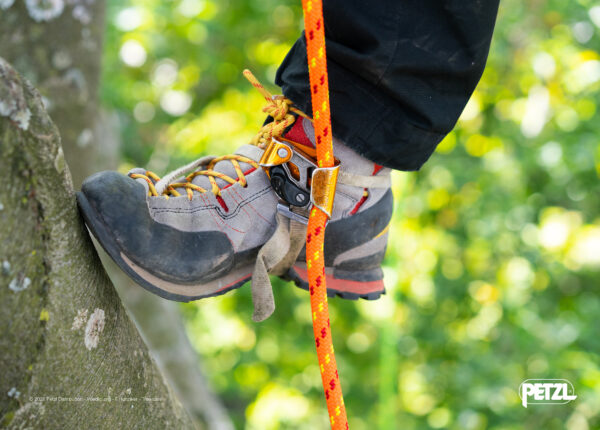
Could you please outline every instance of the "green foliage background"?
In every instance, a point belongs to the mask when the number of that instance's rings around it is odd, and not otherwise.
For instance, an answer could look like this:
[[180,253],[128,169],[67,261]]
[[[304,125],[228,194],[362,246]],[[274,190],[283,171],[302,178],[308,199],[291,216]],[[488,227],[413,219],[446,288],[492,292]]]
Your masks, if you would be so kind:
[[[591,0],[503,1],[486,73],[458,124],[420,173],[394,173],[395,212],[385,266],[386,296],[377,302],[330,300],[334,341],[352,430],[371,429],[584,429],[600,427],[600,296],[600,154],[598,113],[600,70],[600,6]],[[301,1],[281,0],[111,0],[108,12],[102,95],[104,106],[119,113],[123,142],[122,171],[139,164],[161,173],[204,154],[226,154],[249,140],[263,121],[261,96],[241,77],[241,69],[250,67],[264,84],[272,82],[277,66],[301,30]],[[225,402],[240,429],[327,429],[327,419],[313,345],[308,296],[292,285],[276,281],[276,315],[262,324],[251,323],[252,304],[248,286],[228,295],[181,306],[190,335],[214,387]],[[574,384],[578,399],[567,405],[522,407],[516,390],[526,378],[566,378]]]

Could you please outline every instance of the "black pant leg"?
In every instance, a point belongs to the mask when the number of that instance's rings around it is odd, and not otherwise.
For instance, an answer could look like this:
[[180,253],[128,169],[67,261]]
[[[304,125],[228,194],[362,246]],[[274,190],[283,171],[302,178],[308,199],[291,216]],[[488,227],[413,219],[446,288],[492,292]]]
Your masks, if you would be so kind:
[[[499,0],[324,0],[324,14],[332,111],[333,133],[356,151],[378,164],[401,170],[417,170],[428,159],[444,136],[452,129],[479,80],[484,68],[493,31]],[[304,33],[295,43],[277,72],[276,83],[282,87],[283,93],[307,113],[312,114]]]

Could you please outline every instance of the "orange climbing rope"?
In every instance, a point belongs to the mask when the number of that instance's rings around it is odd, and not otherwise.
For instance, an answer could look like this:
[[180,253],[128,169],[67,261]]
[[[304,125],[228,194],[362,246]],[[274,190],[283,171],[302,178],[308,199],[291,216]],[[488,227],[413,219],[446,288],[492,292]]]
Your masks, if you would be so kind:
[[[334,354],[329,318],[324,260],[324,235],[328,214],[314,205],[311,211],[307,228],[306,253],[313,327],[320,370],[332,429],[348,429],[346,412]],[[302,0],[304,14],[305,32],[312,104],[318,166],[322,168],[334,167],[331,126],[329,95],[322,0]],[[330,176],[330,183],[325,185],[331,189],[336,186]]]

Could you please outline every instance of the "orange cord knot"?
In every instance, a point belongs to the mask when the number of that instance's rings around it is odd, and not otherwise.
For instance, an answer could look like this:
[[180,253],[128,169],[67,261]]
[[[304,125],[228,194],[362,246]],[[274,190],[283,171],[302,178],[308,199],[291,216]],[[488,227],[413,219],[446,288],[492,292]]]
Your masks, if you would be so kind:
[[263,108],[263,112],[267,113],[268,115],[272,116],[275,121],[281,121],[285,120],[287,116],[289,111],[289,107],[291,106],[292,102],[288,99],[284,97],[279,96],[275,96],[272,100],[270,104]]
[[256,78],[247,68],[243,73],[246,78],[261,94],[267,103],[263,111],[273,118],[273,122],[266,123],[256,136],[252,139],[250,143],[262,149],[266,149],[271,142],[273,138],[282,136],[286,128],[290,126],[294,123],[296,118],[292,113],[308,118],[308,116],[293,106],[293,102],[287,98],[281,95],[273,96]]

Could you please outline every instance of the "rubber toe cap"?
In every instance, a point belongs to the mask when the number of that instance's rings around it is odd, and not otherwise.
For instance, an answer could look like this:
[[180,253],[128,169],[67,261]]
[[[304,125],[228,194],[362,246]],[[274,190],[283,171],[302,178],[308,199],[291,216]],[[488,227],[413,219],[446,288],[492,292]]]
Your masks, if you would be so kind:
[[86,213],[86,220],[103,246],[110,254],[122,252],[135,263],[160,278],[173,282],[185,284],[200,283],[214,279],[227,273],[231,267],[234,253],[231,243],[225,234],[217,231],[187,232],[154,221],[149,214],[145,187],[129,177],[112,171],[108,171],[95,174],[86,179],[82,186],[82,194],[89,204],[80,206],[84,212],[89,211],[94,213]]

